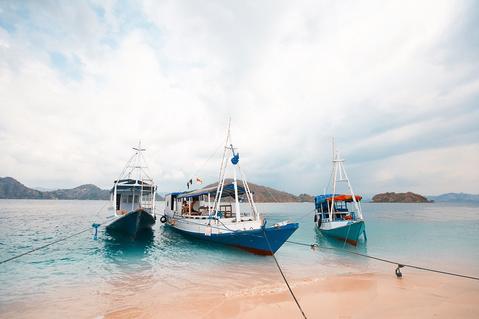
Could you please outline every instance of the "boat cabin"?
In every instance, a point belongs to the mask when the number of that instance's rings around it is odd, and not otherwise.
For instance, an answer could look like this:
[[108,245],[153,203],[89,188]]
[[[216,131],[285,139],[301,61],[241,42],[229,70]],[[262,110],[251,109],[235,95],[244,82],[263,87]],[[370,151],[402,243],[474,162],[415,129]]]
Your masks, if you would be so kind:
[[114,203],[116,213],[121,215],[135,210],[142,209],[151,213],[154,209],[154,205],[156,188],[153,184],[146,181],[131,179],[122,179],[120,180],[114,181],[114,187],[110,190],[111,198]]
[[[329,220],[331,209],[333,212],[333,216],[332,221],[345,220],[356,220],[356,213],[349,210],[349,205],[354,202],[352,195],[336,194],[327,194],[325,195],[320,195],[315,197],[315,208],[317,212],[321,217],[322,220]],[[362,198],[361,196],[355,195],[355,199],[358,203]],[[334,201],[333,211],[331,205]]]
[[[165,199],[165,204],[167,209],[174,212],[175,215],[179,215],[185,218],[204,219],[208,219],[210,215],[219,218],[230,218],[232,219],[236,217],[235,192],[233,183],[229,183],[224,185],[219,202],[218,211],[216,214],[215,198],[217,194],[217,186],[179,193],[172,193],[167,195]],[[241,203],[246,192],[244,187],[237,185],[238,199]],[[252,214],[241,210],[241,217],[245,217],[245,219],[252,218]]]

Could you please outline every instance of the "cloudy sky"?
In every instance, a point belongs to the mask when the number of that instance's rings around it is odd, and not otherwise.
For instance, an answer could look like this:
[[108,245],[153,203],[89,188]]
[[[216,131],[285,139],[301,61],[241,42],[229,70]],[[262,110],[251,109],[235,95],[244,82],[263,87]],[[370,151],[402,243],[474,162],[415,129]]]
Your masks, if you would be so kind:
[[0,0],[0,176],[12,176],[32,187],[73,187],[87,182],[109,188],[131,153],[131,147],[141,139],[146,148],[150,169],[162,191],[182,190],[188,178],[198,176],[211,183],[217,174],[228,117],[232,117],[232,137],[241,155],[242,166],[251,181],[295,193],[321,193],[330,175],[331,139],[334,135],[357,193],[408,191],[433,194],[453,191],[479,193],[479,3],[475,1],[177,1],[10,1]]

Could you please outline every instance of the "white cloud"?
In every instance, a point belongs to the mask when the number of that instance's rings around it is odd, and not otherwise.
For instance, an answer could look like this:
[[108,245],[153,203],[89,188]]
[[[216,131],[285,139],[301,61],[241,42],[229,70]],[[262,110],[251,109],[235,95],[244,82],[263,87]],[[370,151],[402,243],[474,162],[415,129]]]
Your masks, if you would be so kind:
[[[399,168],[391,171],[385,166],[369,177],[361,174],[384,161],[414,153],[416,158],[428,158],[437,149],[449,148],[461,138],[464,153],[477,160],[477,149],[471,146],[479,133],[474,122],[479,116],[472,105],[479,95],[478,62],[450,60],[450,47],[443,41],[454,36],[456,21],[467,16],[467,5],[451,1],[342,3],[332,2],[215,2],[145,1],[130,7],[114,2],[100,3],[92,7],[85,4],[63,4],[59,10],[30,4],[30,17],[25,19],[12,13],[16,32],[8,32],[0,27],[0,146],[7,156],[1,157],[2,175],[10,175],[34,186],[74,186],[80,183],[93,182],[107,188],[129,156],[129,149],[140,137],[147,146],[150,165],[163,191],[182,188],[189,177],[197,171],[209,181],[216,176],[217,157],[203,164],[222,142],[228,115],[233,116],[233,139],[240,148],[243,166],[251,180],[294,192],[318,192],[324,187],[329,173],[330,137],[335,134],[351,165],[352,175],[369,181],[354,181],[369,190],[403,185],[395,172],[401,172],[419,192],[432,193],[427,183],[415,183],[419,167],[394,162]],[[478,172],[471,169],[473,160],[463,168],[451,166],[434,182],[436,191],[462,191],[465,184],[457,181],[451,167],[470,172],[472,181],[477,179]],[[79,58],[81,78],[75,79],[51,65],[50,51]],[[447,152],[438,152],[440,165],[446,165]],[[44,29],[31,28],[44,24]],[[440,136],[446,130],[448,137]]]

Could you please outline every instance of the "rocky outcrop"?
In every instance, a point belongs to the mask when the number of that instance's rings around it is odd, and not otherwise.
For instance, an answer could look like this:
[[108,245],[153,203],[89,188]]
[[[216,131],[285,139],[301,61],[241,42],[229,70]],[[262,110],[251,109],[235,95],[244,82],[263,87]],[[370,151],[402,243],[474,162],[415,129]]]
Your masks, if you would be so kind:
[[402,193],[389,192],[385,193],[378,194],[373,196],[372,202],[377,203],[426,203],[431,202],[425,197],[421,195],[410,192]]

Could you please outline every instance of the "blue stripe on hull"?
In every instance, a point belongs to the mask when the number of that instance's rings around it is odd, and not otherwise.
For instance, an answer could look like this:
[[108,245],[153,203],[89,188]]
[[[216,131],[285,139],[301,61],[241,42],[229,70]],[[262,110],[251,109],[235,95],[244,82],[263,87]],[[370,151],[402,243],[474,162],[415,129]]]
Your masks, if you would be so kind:
[[182,230],[167,224],[169,226],[175,230],[185,235],[204,240],[240,248],[256,254],[267,255],[271,255],[276,252],[291,235],[295,232],[298,227],[298,222],[276,227],[269,227],[264,229],[270,245],[271,250],[264,236],[263,229],[250,230],[244,231],[238,231],[230,233],[220,234],[212,234],[208,236],[203,233],[199,233]]
[[329,237],[333,237],[341,240],[346,241],[356,246],[359,236],[365,231],[365,226],[364,221],[358,221],[347,225],[332,229],[327,230],[323,229],[320,229],[321,233]]
[[134,237],[140,232],[146,229],[151,229],[155,222],[154,217],[150,214],[142,210],[136,210],[128,213],[120,217],[107,226],[106,227],[107,230],[117,233],[122,233]]

